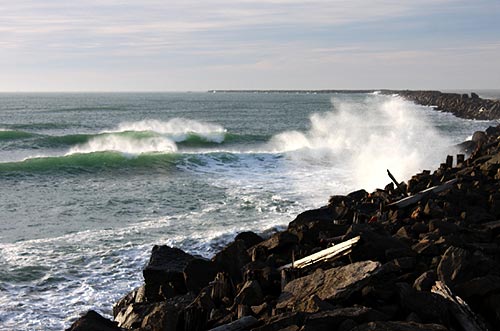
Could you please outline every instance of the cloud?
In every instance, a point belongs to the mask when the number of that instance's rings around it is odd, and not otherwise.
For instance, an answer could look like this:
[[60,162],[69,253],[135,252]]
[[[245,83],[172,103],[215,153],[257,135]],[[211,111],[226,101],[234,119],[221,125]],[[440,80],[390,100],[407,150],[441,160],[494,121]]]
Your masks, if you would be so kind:
[[[273,72],[284,85],[288,83],[287,72],[293,71],[306,73],[308,68],[319,75],[343,64],[365,68],[371,64],[404,63],[408,64],[419,59],[442,59],[453,54],[466,65],[483,54],[491,55],[498,51],[499,37],[493,33],[499,24],[464,35],[460,25],[465,19],[471,27],[481,27],[484,16],[494,22],[500,11],[499,1],[485,0],[471,3],[463,0],[310,0],[212,0],[208,1],[180,0],[88,0],[84,1],[50,0],[19,0],[0,2],[2,17],[0,24],[0,69],[15,78],[15,70],[23,72],[24,81],[30,81],[26,77],[58,72],[51,77],[65,87],[64,72],[88,87],[90,77],[108,76],[124,70],[143,79],[162,68],[166,77],[173,77],[190,82],[196,82],[197,86],[208,86],[219,77],[215,72],[223,72],[228,76],[246,73],[251,70]],[[151,89],[159,89],[175,82],[164,85],[156,78],[151,80]],[[320,79],[307,74],[308,83],[312,88]],[[352,72],[353,76],[363,77],[362,73]],[[195,71],[213,78],[208,79]],[[122,83],[117,77],[117,87]],[[93,72],[90,76],[81,72]],[[71,86],[79,86],[77,81]]]

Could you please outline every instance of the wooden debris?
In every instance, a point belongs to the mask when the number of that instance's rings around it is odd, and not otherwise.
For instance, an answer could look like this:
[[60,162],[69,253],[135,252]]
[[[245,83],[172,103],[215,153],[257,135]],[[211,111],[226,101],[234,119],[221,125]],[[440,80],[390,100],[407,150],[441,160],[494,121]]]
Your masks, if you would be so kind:
[[451,307],[451,311],[464,330],[471,331],[488,331],[488,330],[481,318],[474,313],[469,307],[466,302],[459,297],[454,295],[448,287],[444,283],[440,281],[436,281],[435,285],[433,286],[431,291],[443,297],[449,301]]
[[404,188],[402,184],[398,182],[392,174],[388,168],[387,171],[388,175],[390,178],[394,183],[397,187],[398,188],[404,191]]
[[452,179],[440,185],[434,186],[410,196],[389,204],[388,207],[392,207],[403,208],[409,206],[418,202],[431,193],[438,193],[446,190],[452,188],[453,184],[455,184],[459,179]]
[[280,267],[278,270],[280,271],[286,269],[292,268],[299,269],[321,262],[332,261],[338,258],[346,255],[350,253],[354,245],[362,238],[358,236],[333,246],[298,260]]

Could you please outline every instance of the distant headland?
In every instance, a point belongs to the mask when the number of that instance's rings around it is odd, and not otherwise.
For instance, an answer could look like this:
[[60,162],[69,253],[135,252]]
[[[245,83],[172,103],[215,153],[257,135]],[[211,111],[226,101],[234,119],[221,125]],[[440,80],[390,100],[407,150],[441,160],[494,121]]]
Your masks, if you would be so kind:
[[209,93],[305,93],[326,94],[341,93],[343,94],[350,93],[354,94],[359,93],[378,93],[386,95],[392,95],[396,94],[406,99],[421,105],[430,106],[434,106],[437,110],[451,113],[458,117],[469,119],[484,120],[491,120],[500,119],[500,100],[486,99],[482,98],[475,92],[468,94],[451,93],[429,90],[391,90],[387,89],[355,90],[344,90],[327,89],[323,90],[210,90]]

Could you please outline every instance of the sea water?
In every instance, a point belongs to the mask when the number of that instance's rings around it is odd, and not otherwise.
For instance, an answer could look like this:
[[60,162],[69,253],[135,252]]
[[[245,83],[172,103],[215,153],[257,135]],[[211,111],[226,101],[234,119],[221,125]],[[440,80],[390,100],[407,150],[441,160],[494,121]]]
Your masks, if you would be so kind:
[[322,206],[332,194],[345,194],[357,189],[372,190],[390,183],[387,168],[401,181],[424,169],[433,169],[443,162],[447,154],[456,152],[454,145],[466,140],[473,132],[497,123],[465,120],[405,101],[398,97],[376,94],[248,93],[93,93],[35,94],[15,93],[0,96],[0,330],[60,330],[66,328],[83,312],[93,309],[109,317],[114,302],[143,282],[141,271],[154,244],[166,244],[209,258],[242,231],[249,230],[265,234],[283,228],[301,211]]

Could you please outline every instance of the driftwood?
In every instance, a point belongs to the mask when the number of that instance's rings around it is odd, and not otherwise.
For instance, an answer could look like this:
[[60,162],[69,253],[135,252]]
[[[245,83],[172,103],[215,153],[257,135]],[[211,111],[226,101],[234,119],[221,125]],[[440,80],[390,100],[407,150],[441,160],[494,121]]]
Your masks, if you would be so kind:
[[338,258],[346,255],[350,253],[354,245],[357,244],[361,237],[359,236],[333,246],[298,260],[280,267],[279,271],[292,268],[299,269],[304,268],[311,265],[322,262],[332,261]]
[[387,173],[390,178],[397,187],[399,189],[404,190],[404,188],[402,184],[398,182],[392,174],[389,169],[387,169]]
[[389,204],[388,207],[392,207],[403,208],[409,206],[418,202],[431,193],[438,193],[446,190],[451,188],[456,183],[458,179],[452,179],[440,185],[434,186],[410,196]]
[[453,314],[464,330],[469,331],[488,331],[488,330],[481,318],[474,313],[469,307],[466,302],[459,297],[454,295],[448,287],[444,283],[440,281],[436,281],[435,285],[432,288],[432,292],[442,296],[450,302],[450,309]]
[[258,324],[259,323],[258,319],[252,316],[245,316],[243,317],[230,323],[219,326],[208,331],[241,331],[246,330]]

